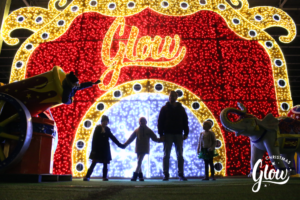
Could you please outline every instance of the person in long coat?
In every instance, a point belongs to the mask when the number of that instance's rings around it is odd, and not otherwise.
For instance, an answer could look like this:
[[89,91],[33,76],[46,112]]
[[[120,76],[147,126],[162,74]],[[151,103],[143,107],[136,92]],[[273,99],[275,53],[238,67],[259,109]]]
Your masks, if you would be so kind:
[[141,166],[143,159],[146,154],[149,154],[150,144],[149,145],[150,137],[153,141],[157,142],[161,142],[161,139],[157,138],[157,137],[153,131],[146,125],[147,121],[145,117],[140,117],[139,122],[140,126],[136,129],[125,143],[124,142],[125,147],[129,145],[130,143],[136,139],[136,142],[135,153],[137,153],[137,157],[138,159],[136,171],[133,174],[131,181],[136,181],[138,176],[140,181],[144,181],[143,175],[142,171]]
[[107,166],[110,162],[112,160],[109,141],[109,138],[119,147],[123,149],[125,148],[125,146],[119,142],[116,138],[111,132],[110,128],[106,126],[108,125],[109,119],[106,115],[103,115],[101,119],[101,125],[98,125],[95,129],[92,142],[92,150],[90,154],[89,159],[92,159],[92,163],[85,177],[84,176],[84,181],[89,181],[91,175],[97,163],[103,163],[103,181],[108,181],[107,174],[108,171]]

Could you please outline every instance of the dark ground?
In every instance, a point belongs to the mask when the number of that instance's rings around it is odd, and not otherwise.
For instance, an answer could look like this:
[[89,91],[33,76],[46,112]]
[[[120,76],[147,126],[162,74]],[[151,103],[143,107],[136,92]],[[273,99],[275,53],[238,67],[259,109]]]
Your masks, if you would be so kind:
[[252,178],[236,177],[226,177],[217,179],[217,181],[211,181],[205,182],[198,179],[191,179],[186,182],[181,182],[176,179],[172,179],[168,182],[164,182],[159,179],[146,179],[145,182],[132,182],[127,179],[111,179],[107,182],[104,182],[100,179],[93,179],[89,182],[83,182],[82,179],[75,179],[71,182],[58,182],[26,184],[22,183],[0,183],[0,200],[35,200],[39,199],[44,200],[96,200],[98,199],[105,200],[109,199],[114,200],[122,199],[123,200],[139,199],[144,200],[173,200],[177,199],[188,200],[201,199],[205,200],[214,199],[218,200],[235,199],[241,200],[246,199],[289,199],[300,199],[300,178],[290,178],[287,184],[283,185],[268,184],[266,188],[263,182],[259,193],[253,193],[252,189],[254,182]]

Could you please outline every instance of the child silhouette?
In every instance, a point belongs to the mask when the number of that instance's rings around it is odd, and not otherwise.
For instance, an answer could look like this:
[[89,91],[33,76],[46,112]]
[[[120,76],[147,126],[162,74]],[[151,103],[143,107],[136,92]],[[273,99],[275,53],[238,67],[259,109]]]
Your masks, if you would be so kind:
[[150,145],[149,143],[150,137],[153,141],[157,142],[161,142],[161,139],[158,139],[154,132],[146,125],[147,121],[145,117],[140,117],[139,122],[140,126],[136,129],[125,143],[124,142],[125,147],[128,146],[136,137],[136,146],[135,151],[137,154],[138,161],[136,170],[133,174],[131,181],[136,181],[138,176],[140,181],[144,181],[143,175],[141,167],[142,162],[145,155],[150,153],[149,152]]

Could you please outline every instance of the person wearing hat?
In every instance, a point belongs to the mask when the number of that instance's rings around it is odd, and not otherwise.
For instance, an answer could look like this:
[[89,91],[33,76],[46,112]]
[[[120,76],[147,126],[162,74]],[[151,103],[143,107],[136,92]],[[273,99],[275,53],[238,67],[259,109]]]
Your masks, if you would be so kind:
[[89,169],[88,170],[86,175],[83,180],[85,181],[89,181],[92,173],[97,163],[103,163],[103,181],[108,181],[107,174],[108,170],[107,165],[111,163],[109,162],[112,160],[109,141],[109,138],[119,147],[123,149],[125,148],[125,145],[121,144],[111,132],[110,128],[106,126],[109,122],[109,120],[108,116],[104,115],[103,115],[101,119],[101,125],[96,126],[95,130],[94,131],[92,142],[92,149],[90,154],[89,159],[92,159],[92,163]]
[[87,82],[79,84],[79,80],[78,79],[75,75],[74,72],[70,72],[70,73],[65,76],[67,77],[63,80],[62,87],[63,85],[62,103],[66,104],[70,104],[72,103],[72,99],[77,91],[80,90],[82,90],[90,87],[101,82],[102,81],[98,80],[95,82]]

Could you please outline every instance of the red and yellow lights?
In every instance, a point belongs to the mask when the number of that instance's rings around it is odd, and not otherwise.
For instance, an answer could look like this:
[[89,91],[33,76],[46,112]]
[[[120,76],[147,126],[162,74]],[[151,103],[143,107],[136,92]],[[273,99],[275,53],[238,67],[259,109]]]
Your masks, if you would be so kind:
[[[237,101],[241,102],[248,108],[250,113],[262,118],[268,113],[283,116],[287,115],[288,110],[281,107],[285,102],[289,107],[293,107],[284,55],[279,46],[273,38],[263,30],[269,27],[278,26],[288,29],[289,35],[280,37],[281,42],[291,42],[296,36],[296,27],[291,18],[280,9],[269,7],[250,8],[247,1],[243,0],[239,9],[234,9],[226,0],[201,0],[177,1],[119,1],[73,0],[64,10],[55,9],[55,0],[50,0],[48,9],[34,8],[22,8],[11,13],[5,21],[1,33],[6,43],[13,45],[19,41],[9,36],[12,30],[19,28],[27,28],[34,32],[22,45],[16,55],[12,66],[10,82],[16,81],[51,70],[53,66],[57,65],[63,68],[65,72],[74,71],[82,82],[102,79],[103,83],[76,94],[73,105],[63,105],[52,110],[59,131],[59,142],[55,157],[54,172],[58,174],[72,173],[72,145],[80,126],[82,119],[90,114],[93,104],[108,94],[113,89],[131,82],[143,79],[160,81],[181,86],[189,95],[186,100],[192,102],[199,98],[211,113],[209,117],[219,123],[226,146],[226,175],[248,174],[250,157],[249,140],[245,137],[236,137],[224,130],[219,121],[219,114],[224,107],[235,107]],[[113,103],[119,100],[106,97],[106,101]],[[125,87],[123,93],[129,94],[130,89]],[[238,5],[238,0],[231,0],[232,4]],[[279,86],[279,80],[283,80],[285,84]],[[20,16],[25,17],[21,23]],[[190,105],[188,101],[182,104]],[[67,1],[61,1],[61,5]],[[199,116],[199,122],[203,119]],[[78,158],[73,156],[73,160]]]

